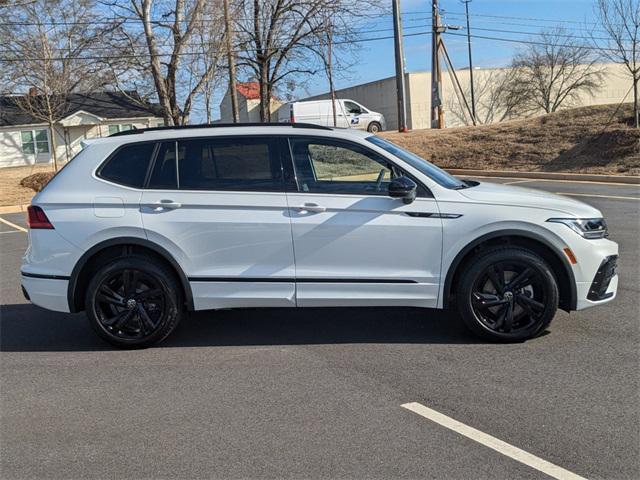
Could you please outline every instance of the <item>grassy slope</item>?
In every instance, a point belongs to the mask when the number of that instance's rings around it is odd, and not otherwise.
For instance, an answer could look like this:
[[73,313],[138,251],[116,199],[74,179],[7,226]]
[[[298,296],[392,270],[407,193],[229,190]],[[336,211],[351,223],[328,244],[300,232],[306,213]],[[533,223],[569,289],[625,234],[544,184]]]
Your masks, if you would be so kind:
[[632,115],[631,105],[626,104],[614,115],[617,105],[607,105],[576,108],[538,117],[485,126],[452,128],[440,131],[427,129],[414,131],[404,134],[386,132],[383,136],[442,167],[506,170],[613,174],[640,175],[640,132],[630,126]]

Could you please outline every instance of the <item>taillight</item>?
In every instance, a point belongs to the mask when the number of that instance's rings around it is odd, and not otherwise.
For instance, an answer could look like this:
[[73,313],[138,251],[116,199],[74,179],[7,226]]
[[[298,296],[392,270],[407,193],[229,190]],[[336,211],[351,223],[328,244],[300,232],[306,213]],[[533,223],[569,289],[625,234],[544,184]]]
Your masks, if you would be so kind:
[[31,205],[27,208],[28,214],[28,225],[30,229],[54,229],[54,226],[50,222],[42,208],[38,206]]
[[290,123],[295,123],[295,119],[294,112],[293,108],[291,108],[290,113]]

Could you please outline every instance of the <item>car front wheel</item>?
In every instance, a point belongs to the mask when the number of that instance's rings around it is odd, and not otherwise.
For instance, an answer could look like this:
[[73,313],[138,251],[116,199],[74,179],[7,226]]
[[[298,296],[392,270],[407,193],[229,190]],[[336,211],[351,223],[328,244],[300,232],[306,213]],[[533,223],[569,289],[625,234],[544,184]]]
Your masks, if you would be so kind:
[[85,302],[87,315],[92,326],[100,337],[116,347],[125,348],[144,348],[161,342],[174,330],[180,319],[180,288],[173,274],[163,266],[155,263],[154,259],[140,256],[131,256],[113,260],[97,270],[88,285]]
[[479,253],[460,274],[456,292],[456,302],[463,321],[471,331],[484,338],[497,341],[512,342],[523,341],[537,336],[547,328],[557,311],[559,295],[555,277],[550,267],[542,258],[529,250],[514,247],[497,249]]

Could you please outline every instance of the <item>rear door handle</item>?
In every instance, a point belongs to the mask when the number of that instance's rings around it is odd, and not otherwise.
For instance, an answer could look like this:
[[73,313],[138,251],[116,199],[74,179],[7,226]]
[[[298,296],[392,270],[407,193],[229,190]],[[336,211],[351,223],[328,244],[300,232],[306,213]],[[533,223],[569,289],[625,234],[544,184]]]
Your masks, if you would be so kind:
[[177,209],[182,207],[182,203],[175,202],[172,200],[164,199],[157,202],[151,203],[146,206],[153,208],[156,211],[168,210]]
[[300,206],[292,207],[296,210],[300,212],[310,212],[319,213],[324,212],[326,211],[326,207],[318,205],[319,204],[313,203],[304,203],[304,204]]

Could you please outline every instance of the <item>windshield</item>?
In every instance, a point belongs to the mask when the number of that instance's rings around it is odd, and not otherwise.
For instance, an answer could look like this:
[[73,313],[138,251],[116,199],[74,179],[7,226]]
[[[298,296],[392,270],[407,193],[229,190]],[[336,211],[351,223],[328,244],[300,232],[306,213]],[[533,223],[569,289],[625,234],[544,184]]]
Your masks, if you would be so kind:
[[443,187],[453,189],[468,188],[467,184],[424,159],[378,136],[370,136],[365,139],[404,161],[430,178]]

